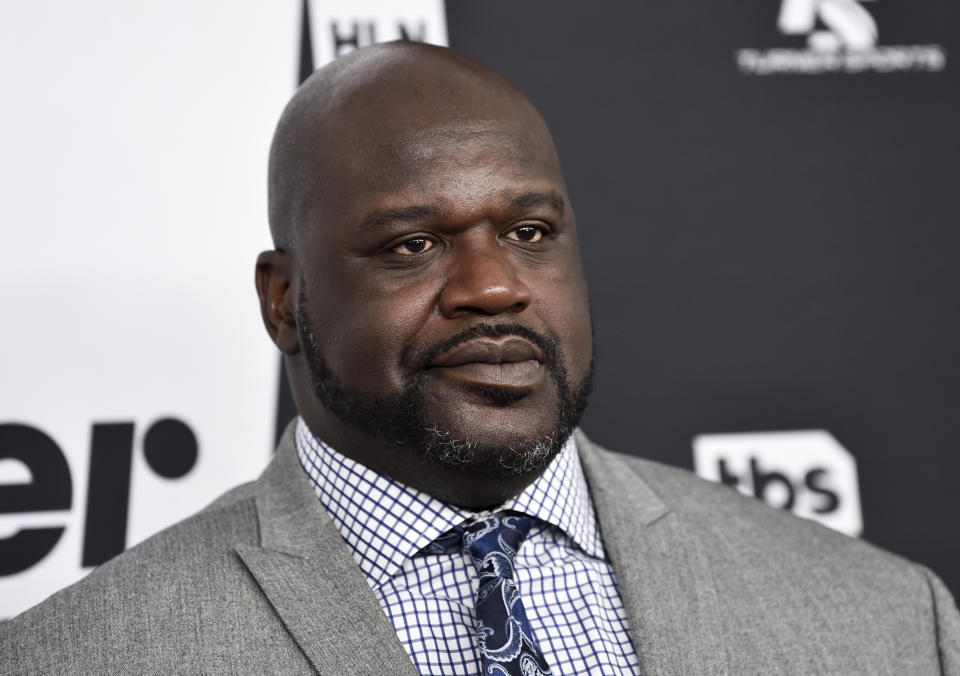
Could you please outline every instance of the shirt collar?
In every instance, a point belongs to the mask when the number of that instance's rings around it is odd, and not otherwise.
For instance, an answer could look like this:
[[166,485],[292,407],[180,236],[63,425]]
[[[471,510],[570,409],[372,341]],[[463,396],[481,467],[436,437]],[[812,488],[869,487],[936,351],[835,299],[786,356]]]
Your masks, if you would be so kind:
[[[313,484],[315,492],[352,552],[355,560],[373,588],[377,588],[400,570],[405,562],[442,534],[459,524],[477,518],[477,513],[445,503],[423,492],[384,476],[336,451],[314,436],[302,419],[297,419],[296,446],[301,465]],[[542,474],[522,492],[494,511],[509,510],[521,512],[559,528],[590,556],[601,558],[605,556],[595,516],[573,436]]]
[[571,435],[560,452],[537,479],[520,493],[495,511],[502,509],[517,511],[558,527],[589,555],[598,558],[605,556],[593,507],[577,450],[575,438]]

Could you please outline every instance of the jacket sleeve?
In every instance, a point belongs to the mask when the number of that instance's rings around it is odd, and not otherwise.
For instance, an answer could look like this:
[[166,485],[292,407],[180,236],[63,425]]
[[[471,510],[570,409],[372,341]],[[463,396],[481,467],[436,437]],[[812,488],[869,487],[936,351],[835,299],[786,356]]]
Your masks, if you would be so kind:
[[947,676],[960,676],[960,612],[950,592],[939,578],[931,571],[921,566],[926,577],[932,594],[932,602],[936,625],[936,638],[940,661],[941,673]]

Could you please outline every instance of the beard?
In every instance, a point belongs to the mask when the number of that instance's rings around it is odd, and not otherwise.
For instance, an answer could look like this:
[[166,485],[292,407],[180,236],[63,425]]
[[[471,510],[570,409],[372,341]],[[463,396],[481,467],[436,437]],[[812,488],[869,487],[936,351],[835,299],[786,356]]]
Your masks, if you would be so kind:
[[[586,407],[592,383],[593,359],[587,374],[579,384],[572,385],[565,365],[566,361],[556,336],[544,335],[518,324],[478,324],[402,360],[403,383],[400,395],[381,396],[347,387],[331,370],[310,327],[305,310],[306,300],[302,281],[297,306],[297,326],[315,397],[340,421],[385,444],[413,448],[432,462],[452,469],[501,478],[543,470],[559,452],[576,427]],[[551,429],[535,436],[498,443],[471,437],[444,426],[425,412],[427,371],[438,355],[477,337],[497,338],[507,335],[518,336],[536,345],[543,354],[543,362],[555,390],[557,403]],[[493,406],[508,407],[527,396],[526,392],[490,385],[470,389]]]

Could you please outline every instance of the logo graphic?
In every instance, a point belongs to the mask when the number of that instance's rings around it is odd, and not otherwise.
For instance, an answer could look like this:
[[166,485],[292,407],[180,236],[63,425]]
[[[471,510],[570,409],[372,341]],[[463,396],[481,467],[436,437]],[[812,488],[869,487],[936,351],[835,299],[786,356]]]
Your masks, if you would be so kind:
[[861,3],[875,0],[782,0],[777,25],[781,33],[788,36],[806,36],[807,48],[739,49],[734,57],[741,73],[754,75],[840,73],[924,71],[934,72],[944,70],[946,63],[945,50],[939,45],[914,45],[886,46],[878,45],[878,26],[873,16]]
[[310,29],[313,53],[313,63],[319,67],[355,49],[380,42],[399,39],[445,45],[447,41],[444,4],[438,0],[410,0],[400,3],[389,0],[352,0],[348,2],[321,2],[317,0],[310,0],[308,4]]
[[[27,570],[45,558],[60,540],[66,529],[63,523],[38,528],[22,525],[23,514],[61,512],[72,509],[75,482],[66,454],[50,436],[34,426],[17,423],[2,423],[0,427],[0,576],[8,576]],[[130,500],[135,424],[131,421],[92,424],[80,565],[85,568],[97,566],[126,549]],[[179,419],[165,418],[152,423],[146,431],[142,443],[145,462],[155,475],[168,479],[178,479],[189,474],[197,462],[198,442],[191,428]]]
[[822,430],[700,435],[693,442],[695,471],[701,477],[731,486],[746,495],[755,497],[774,507],[782,508],[851,536],[859,536],[863,529],[856,464],[854,458],[829,432]]
[[[818,52],[836,52],[843,47],[860,50],[873,48],[877,41],[877,26],[872,16],[856,0],[783,0],[778,20],[778,28],[786,35],[808,35],[808,44],[811,49]],[[827,30],[814,30],[818,19],[826,26]]]

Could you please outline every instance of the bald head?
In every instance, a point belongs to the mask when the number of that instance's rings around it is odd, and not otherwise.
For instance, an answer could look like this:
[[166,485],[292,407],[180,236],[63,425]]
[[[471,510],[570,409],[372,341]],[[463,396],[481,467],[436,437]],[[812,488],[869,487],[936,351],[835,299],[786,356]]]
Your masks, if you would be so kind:
[[326,202],[336,197],[345,181],[374,180],[374,164],[388,161],[400,152],[408,162],[433,134],[447,134],[453,143],[494,126],[512,129],[512,134],[533,137],[543,152],[555,154],[548,129],[532,103],[514,86],[480,62],[445,48],[413,42],[392,42],[356,50],[316,71],[298,90],[283,113],[274,136],[269,163],[269,215],[271,232],[276,248],[296,254],[303,229],[322,226]]
[[284,356],[293,395],[302,418],[316,435],[361,464],[454,504],[482,507],[498,504],[531,481],[562,446],[582,412],[589,388],[592,346],[589,312],[573,215],[553,141],[540,114],[517,89],[481,64],[447,49],[412,43],[393,43],[356,50],[314,74],[295,95],[278,124],[270,161],[270,219],[276,250],[260,253],[256,279],[265,326]]

